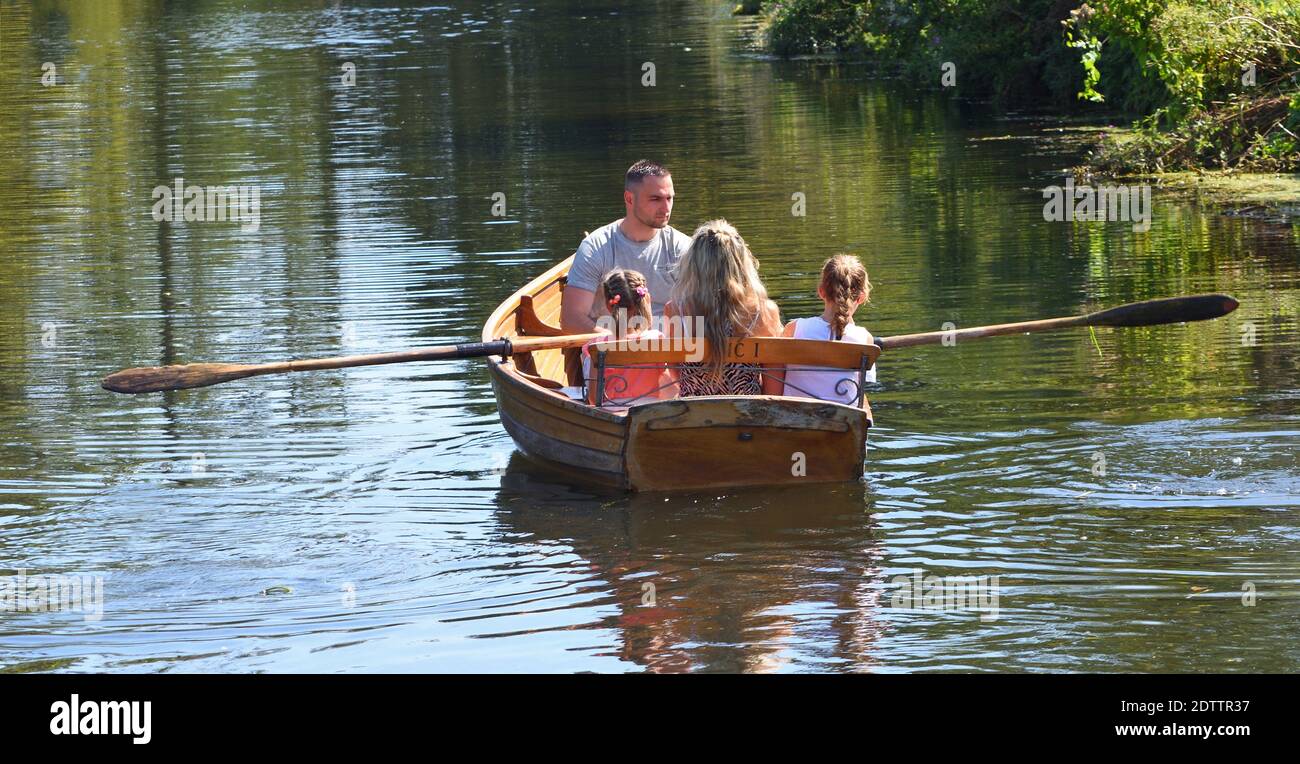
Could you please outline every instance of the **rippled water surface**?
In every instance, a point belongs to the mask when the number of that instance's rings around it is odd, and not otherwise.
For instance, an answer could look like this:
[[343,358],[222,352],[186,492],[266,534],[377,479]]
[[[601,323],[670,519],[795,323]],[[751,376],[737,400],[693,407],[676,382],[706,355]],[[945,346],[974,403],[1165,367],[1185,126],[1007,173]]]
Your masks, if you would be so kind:
[[[1122,223],[1044,223],[1042,190],[1079,158],[1072,128],[1054,117],[998,114],[953,92],[905,89],[848,64],[767,61],[745,45],[752,28],[712,2],[383,5],[312,2],[106,2],[0,3],[0,353],[0,575],[74,573],[104,576],[103,620],[68,612],[0,612],[0,667],[9,671],[1300,671],[1299,226],[1215,214],[1157,194],[1150,233]],[[124,366],[212,360],[245,362],[391,350],[476,337],[489,312],[517,286],[571,252],[583,232],[621,216],[621,171],[642,155],[673,166],[680,229],[721,214],[736,223],[761,259],[764,278],[787,318],[819,313],[814,274],[824,257],[846,249],[863,255],[877,291],[859,320],[880,335],[1061,315],[1153,296],[1225,290],[1243,302],[1236,314],[1207,324],[1016,337],[891,352],[881,358],[866,479],[861,484],[668,495],[614,495],[555,478],[513,451],[479,361],[400,365],[273,377],[178,393],[123,397],[100,390],[99,377]],[[151,190],[179,179],[203,185],[246,184],[261,189],[258,231],[228,221],[155,223]],[[999,576],[997,613],[896,608],[899,577]],[[656,86],[642,87],[643,62],[655,63]],[[807,216],[791,215],[792,194],[805,194]],[[54,63],[58,84],[41,85],[44,62]],[[506,215],[492,215],[494,193],[505,194]]]

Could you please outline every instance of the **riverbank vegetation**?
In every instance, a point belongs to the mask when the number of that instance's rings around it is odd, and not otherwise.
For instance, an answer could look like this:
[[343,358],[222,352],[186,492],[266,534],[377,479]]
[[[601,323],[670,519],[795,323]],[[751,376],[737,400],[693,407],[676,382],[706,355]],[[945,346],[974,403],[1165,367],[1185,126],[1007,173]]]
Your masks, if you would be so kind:
[[1133,129],[1103,139],[1090,158],[1088,170],[1113,176],[1202,169],[1266,172],[1300,172],[1300,3],[1295,0],[978,0],[765,0],[737,6],[763,14],[762,38],[769,51],[785,56],[828,53],[868,60],[889,73],[936,86],[955,83],[964,96],[988,98],[1007,108],[1036,108],[1117,114],[1134,122]]

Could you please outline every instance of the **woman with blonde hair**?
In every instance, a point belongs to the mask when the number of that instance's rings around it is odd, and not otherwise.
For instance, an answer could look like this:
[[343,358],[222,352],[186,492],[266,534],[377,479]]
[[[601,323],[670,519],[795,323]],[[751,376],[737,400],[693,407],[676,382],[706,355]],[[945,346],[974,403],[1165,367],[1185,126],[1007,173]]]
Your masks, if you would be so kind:
[[778,307],[769,299],[758,275],[758,262],[736,229],[724,219],[707,221],[696,229],[689,247],[676,264],[674,289],[664,312],[670,340],[680,331],[691,336],[699,325],[708,346],[704,362],[685,363],[675,374],[680,395],[757,395],[763,392],[762,368],[756,364],[724,364],[727,339],[755,336],[779,336],[783,330]]

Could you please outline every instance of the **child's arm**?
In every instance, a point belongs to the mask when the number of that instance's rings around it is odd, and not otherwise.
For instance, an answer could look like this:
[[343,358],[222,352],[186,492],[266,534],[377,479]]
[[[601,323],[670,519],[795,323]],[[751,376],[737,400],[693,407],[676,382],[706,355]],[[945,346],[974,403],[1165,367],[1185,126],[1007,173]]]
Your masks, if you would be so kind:
[[669,370],[665,369],[658,379],[659,390],[655,393],[655,397],[659,399],[669,399],[678,397],[679,393],[679,389],[676,381],[672,374]]

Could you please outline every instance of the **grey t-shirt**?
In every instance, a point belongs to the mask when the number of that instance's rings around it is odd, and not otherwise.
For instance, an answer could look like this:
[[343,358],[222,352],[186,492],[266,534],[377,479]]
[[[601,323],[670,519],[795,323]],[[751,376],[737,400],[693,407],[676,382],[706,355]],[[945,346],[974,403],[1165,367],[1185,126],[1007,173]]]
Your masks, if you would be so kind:
[[619,220],[596,230],[581,242],[568,276],[568,285],[596,293],[605,274],[616,267],[638,271],[646,277],[655,316],[662,315],[664,304],[670,300],[673,283],[672,271],[679,258],[690,246],[691,237],[667,225],[647,242],[633,242],[619,228]]

